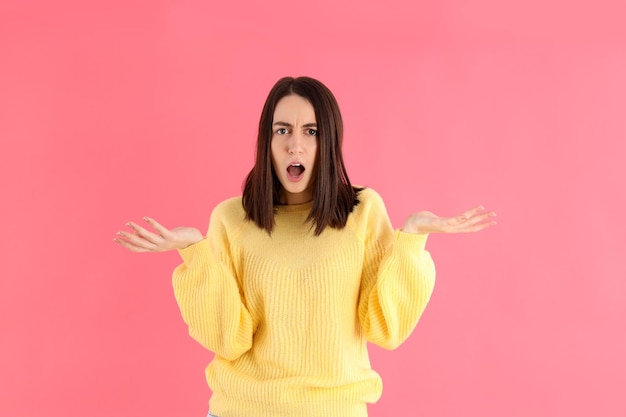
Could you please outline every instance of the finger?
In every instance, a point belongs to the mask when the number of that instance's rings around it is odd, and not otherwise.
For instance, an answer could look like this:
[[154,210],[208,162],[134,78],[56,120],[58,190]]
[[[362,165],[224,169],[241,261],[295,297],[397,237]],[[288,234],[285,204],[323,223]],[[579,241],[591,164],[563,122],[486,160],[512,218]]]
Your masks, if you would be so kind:
[[[476,227],[477,225],[481,225],[491,218],[496,216],[496,213],[492,211],[480,213],[480,209],[485,210],[480,206],[471,210],[470,210],[459,216],[447,219],[445,230],[446,233],[461,233],[472,232],[480,230],[485,227]],[[466,217],[469,213],[475,213],[470,217]],[[461,216],[464,220],[460,221]],[[478,214],[476,214],[478,210]]]
[[474,224],[486,221],[487,220],[492,217],[496,217],[496,213],[492,211],[487,211],[489,212],[485,212],[478,214],[474,215],[473,217],[469,218],[467,222],[470,224]]
[[481,205],[479,205],[462,213],[461,215],[457,216],[463,222],[484,211],[486,209]]
[[163,240],[162,236],[156,234],[132,222],[128,222],[126,225],[131,228],[135,231],[137,235],[150,242],[158,245]]
[[470,225],[462,229],[463,230],[459,230],[460,233],[470,233],[477,232],[492,226],[496,225],[498,223],[495,221],[487,221],[489,222],[476,223],[478,224]]
[[121,238],[124,238],[118,240],[129,242],[132,246],[152,251],[157,251],[159,247],[155,244],[146,240],[139,236],[123,231],[121,231],[116,234]]
[[133,252],[149,252],[149,250],[144,248],[138,247],[123,239],[118,238],[114,238],[113,241],[118,244]]
[[484,206],[478,206],[466,211],[459,215],[452,217],[447,218],[445,223],[449,226],[454,226],[465,223],[467,221],[477,214],[484,210]]
[[152,218],[145,216],[143,218],[144,222],[145,221],[153,227],[161,236],[165,238],[170,232],[170,230],[165,227]]
[[498,223],[493,218],[496,217],[496,212],[490,211],[476,215],[458,227],[458,232],[475,232],[494,225]]

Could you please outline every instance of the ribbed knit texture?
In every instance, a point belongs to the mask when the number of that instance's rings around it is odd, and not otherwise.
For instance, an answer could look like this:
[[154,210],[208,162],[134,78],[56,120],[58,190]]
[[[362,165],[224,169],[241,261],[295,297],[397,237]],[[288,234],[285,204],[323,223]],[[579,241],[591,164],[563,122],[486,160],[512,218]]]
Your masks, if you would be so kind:
[[330,417],[367,417],[366,402],[376,402],[382,393],[381,378],[371,368],[367,351],[367,340],[388,349],[396,348],[411,334],[433,291],[436,272],[431,257],[424,249],[427,237],[393,230],[382,200],[374,190],[366,189],[359,193],[360,203],[350,215],[346,227],[340,230],[328,228],[317,238],[306,220],[312,204],[278,206],[275,213],[276,224],[271,236],[245,218],[240,197],[226,200],[214,209],[206,239],[179,252],[184,262],[174,271],[173,282],[175,296],[191,336],[216,355],[206,370],[207,381],[213,393],[210,403],[211,412],[220,417],[310,417],[314,415]]

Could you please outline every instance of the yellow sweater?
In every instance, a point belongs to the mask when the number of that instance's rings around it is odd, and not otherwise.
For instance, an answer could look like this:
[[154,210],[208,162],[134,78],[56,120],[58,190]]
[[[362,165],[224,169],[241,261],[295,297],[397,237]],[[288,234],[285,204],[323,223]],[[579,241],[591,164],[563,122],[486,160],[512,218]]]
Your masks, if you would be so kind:
[[180,251],[184,262],[174,271],[173,284],[176,298],[191,336],[216,355],[206,370],[207,381],[213,393],[210,402],[211,412],[220,417],[309,417],[313,415],[335,417],[367,417],[366,403],[378,401],[382,391],[381,377],[371,369],[367,351],[367,340],[388,349],[396,348],[410,335],[427,304],[434,287],[435,271],[431,256],[424,249],[427,236],[394,231],[381,198],[374,190],[366,189],[359,193],[360,203],[350,215],[346,227],[341,230],[327,228],[317,238],[305,221],[312,204],[278,206],[275,212],[276,223],[271,237],[252,222],[246,221],[240,197],[226,200],[214,209],[206,239]]

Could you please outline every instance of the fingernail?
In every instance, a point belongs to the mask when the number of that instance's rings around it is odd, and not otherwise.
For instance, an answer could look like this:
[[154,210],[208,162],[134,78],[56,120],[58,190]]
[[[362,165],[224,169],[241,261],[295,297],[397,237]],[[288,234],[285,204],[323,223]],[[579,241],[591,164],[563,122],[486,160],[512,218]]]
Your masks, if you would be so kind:
[[143,219],[144,221],[149,222],[149,218],[146,216],[144,216]]

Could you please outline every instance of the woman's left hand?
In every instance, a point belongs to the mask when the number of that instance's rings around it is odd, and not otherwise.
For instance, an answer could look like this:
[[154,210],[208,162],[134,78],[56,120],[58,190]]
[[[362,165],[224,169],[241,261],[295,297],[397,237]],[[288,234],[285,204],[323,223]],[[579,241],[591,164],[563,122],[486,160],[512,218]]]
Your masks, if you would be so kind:
[[485,210],[483,206],[478,206],[459,215],[452,217],[440,217],[428,211],[423,211],[412,214],[407,219],[401,231],[409,233],[423,234],[430,233],[468,233],[480,231],[496,224],[496,221],[492,218],[496,216],[495,212]]

